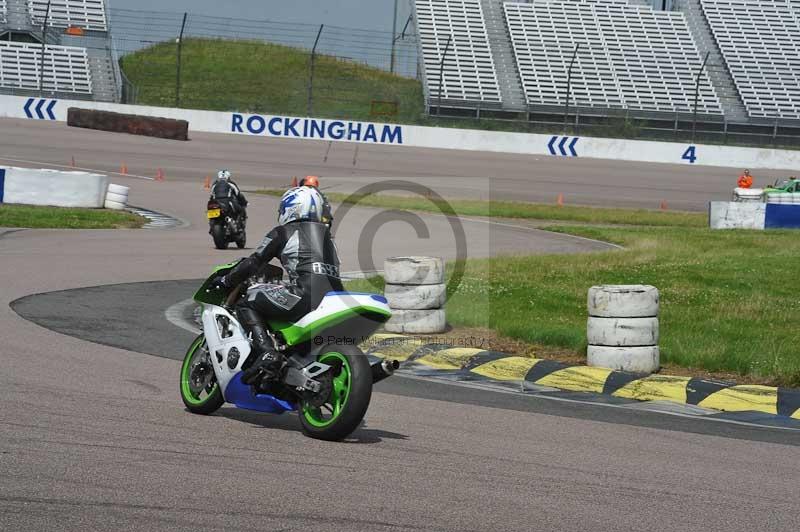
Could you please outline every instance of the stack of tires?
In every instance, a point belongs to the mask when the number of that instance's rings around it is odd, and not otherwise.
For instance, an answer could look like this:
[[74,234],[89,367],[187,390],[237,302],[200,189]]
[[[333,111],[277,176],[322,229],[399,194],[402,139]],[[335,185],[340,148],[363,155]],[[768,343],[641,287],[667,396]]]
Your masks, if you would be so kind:
[[655,287],[646,285],[605,285],[591,287],[588,293],[587,358],[587,365],[641,373],[652,373],[659,369],[660,362],[658,342],[659,338],[659,293]]
[[389,332],[415,334],[434,334],[444,332],[446,327],[446,319],[444,306],[446,301],[446,288],[443,262],[442,258],[410,256],[389,258],[384,262],[385,294],[393,314],[391,318],[385,325],[385,330]]
[[107,209],[122,210],[127,207],[128,201],[129,187],[113,184],[109,184],[104,206]]

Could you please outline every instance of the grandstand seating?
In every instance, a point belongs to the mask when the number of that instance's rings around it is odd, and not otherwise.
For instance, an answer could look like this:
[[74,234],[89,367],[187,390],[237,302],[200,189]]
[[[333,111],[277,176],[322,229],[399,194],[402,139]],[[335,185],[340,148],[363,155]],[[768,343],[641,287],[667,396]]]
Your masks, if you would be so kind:
[[[108,32],[107,18],[104,0],[51,0],[50,14],[48,20],[49,24],[56,27],[62,27],[75,26],[90,30]],[[48,0],[28,0],[29,11],[35,24],[41,25],[47,10]]]
[[[47,92],[92,94],[92,82],[85,48],[47,45],[45,52],[43,88]],[[0,87],[5,88],[29,90],[39,90],[41,59],[41,45],[16,42],[0,41]]]
[[452,35],[450,48],[445,58],[441,94],[442,100],[456,100],[464,102],[498,104],[502,101],[490,48],[480,0],[414,0],[421,48],[424,63],[426,87],[431,103],[439,96],[439,80],[441,56],[445,49],[448,38]]
[[7,17],[6,15],[7,11],[7,7],[6,0],[0,0],[0,24],[5,24],[7,21]]
[[518,68],[528,103],[535,105],[564,105],[568,66],[576,45],[581,44],[581,49],[573,68],[572,87],[572,101],[588,107],[623,107],[623,100],[603,46],[599,29],[590,6],[577,3],[552,3],[538,2],[533,4],[505,3],[504,8]]
[[[678,12],[657,11],[649,8],[597,3],[593,7],[609,57],[625,103],[628,108],[656,111],[683,112],[693,112],[697,77],[702,61],[683,14]],[[708,114],[722,114],[721,104],[707,75],[703,73],[698,96],[698,112]]]
[[[703,10],[744,103],[751,117],[800,119],[800,18],[789,6],[785,0],[702,0]],[[798,2],[794,2],[794,7],[799,7]]]
[[[518,66],[529,104],[564,105],[568,66],[576,44],[581,46],[573,71],[573,103],[581,106],[613,108],[624,107],[637,110],[668,112],[691,112],[694,107],[695,79],[702,62],[682,13],[656,11],[650,8],[630,5],[624,0],[585,0],[569,2],[504,3],[504,7]],[[703,75],[698,102],[698,112],[708,114],[722,114],[721,105],[707,76]]]

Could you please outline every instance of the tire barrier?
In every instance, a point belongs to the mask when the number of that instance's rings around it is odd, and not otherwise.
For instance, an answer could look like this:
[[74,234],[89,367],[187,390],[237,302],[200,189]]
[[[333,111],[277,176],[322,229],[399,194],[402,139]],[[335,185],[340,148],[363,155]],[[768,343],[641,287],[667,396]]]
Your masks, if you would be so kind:
[[765,202],[769,204],[789,204],[796,205],[800,204],[800,193],[769,193],[769,192],[765,194]]
[[3,177],[0,181],[0,202],[28,205],[93,208],[102,208],[107,195],[108,179],[106,175],[75,171],[61,171],[46,169],[34,169],[10,167],[0,167],[0,173]]
[[[591,402],[598,401],[594,393],[613,397],[616,406],[643,401],[669,402],[725,412],[740,413],[742,422],[753,422],[753,412],[761,412],[757,421],[795,426],[793,420],[800,421],[800,389],[785,388],[757,385],[738,385],[732,382],[668,375],[645,375],[589,366],[572,366],[551,360],[517,356],[501,352],[439,343],[433,344],[418,337],[379,333],[373,336],[368,344],[360,346],[368,355],[401,361],[401,371],[431,376],[433,370],[452,380],[462,380],[471,384],[484,380],[506,385],[506,390],[515,390],[525,393],[545,393],[580,392],[581,396],[571,396]],[[730,414],[717,414],[735,420]],[[769,418],[763,414],[782,417]]]
[[188,122],[185,120],[117,113],[116,112],[70,107],[67,114],[67,124],[70,126],[111,132],[115,132],[177,140],[188,141]]
[[591,287],[588,292],[587,353],[587,362],[589,366],[614,369],[639,373],[651,373],[657,371],[660,365],[658,344],[659,338],[659,324],[658,320],[659,302],[658,290],[654,287],[645,285],[607,285]]
[[588,312],[590,316],[599,317],[632,318],[653,317],[658,315],[659,305],[659,293],[655,287],[644,285],[608,285],[604,286],[596,286],[589,289],[588,296]]
[[106,200],[104,206],[108,209],[121,210],[127,207],[130,187],[113,184],[109,184]]
[[440,284],[444,282],[444,264],[442,258],[412,256],[406,257],[395,257],[386,259],[384,263],[384,275],[386,284],[413,285],[423,285]]
[[443,260],[439,258],[410,256],[389,258],[384,262],[385,294],[393,314],[384,326],[387,331],[396,333],[431,334],[444,332],[446,325],[446,317],[444,306],[446,299],[446,289]]
[[126,204],[115,201],[109,200],[107,199],[104,203],[104,208],[114,210],[123,210],[126,208]]
[[418,310],[439,309],[444,306],[446,299],[446,285],[442,283],[430,285],[421,285],[417,286],[411,285],[385,284],[385,295],[390,302],[391,308],[401,310]]
[[105,209],[121,210],[127,208],[128,201],[129,187],[115,184],[109,184],[104,205]]
[[638,318],[618,318],[596,317],[590,316],[587,325],[587,340],[590,345],[617,347],[631,347],[657,345],[659,340],[659,319],[654,317]]

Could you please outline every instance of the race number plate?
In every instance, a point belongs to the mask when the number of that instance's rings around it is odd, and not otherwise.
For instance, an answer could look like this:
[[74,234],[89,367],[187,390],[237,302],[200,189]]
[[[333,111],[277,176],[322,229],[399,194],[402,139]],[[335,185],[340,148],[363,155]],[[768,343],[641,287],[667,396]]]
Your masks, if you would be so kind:
[[210,219],[217,218],[221,216],[221,210],[219,209],[212,209],[207,211],[207,218]]

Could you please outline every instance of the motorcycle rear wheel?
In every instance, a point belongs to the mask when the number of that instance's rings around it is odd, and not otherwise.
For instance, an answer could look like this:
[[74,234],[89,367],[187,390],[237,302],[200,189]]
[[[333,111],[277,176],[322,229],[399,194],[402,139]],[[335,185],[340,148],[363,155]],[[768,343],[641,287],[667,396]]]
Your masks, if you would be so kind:
[[212,236],[216,249],[227,249],[228,243],[226,238],[225,229],[223,225],[218,223],[212,224],[211,231]]
[[366,356],[355,346],[330,345],[322,349],[317,358],[318,361],[332,366],[332,388],[322,407],[314,407],[307,401],[302,402],[298,410],[303,433],[312,438],[330,441],[339,441],[347,437],[358,427],[367,411],[371,398],[373,380],[369,363]]
[[180,390],[182,401],[189,411],[196,414],[207,415],[213,413],[223,405],[224,401],[220,387],[216,379],[204,335],[200,334],[194,341],[187,352],[181,368],[180,381]]

